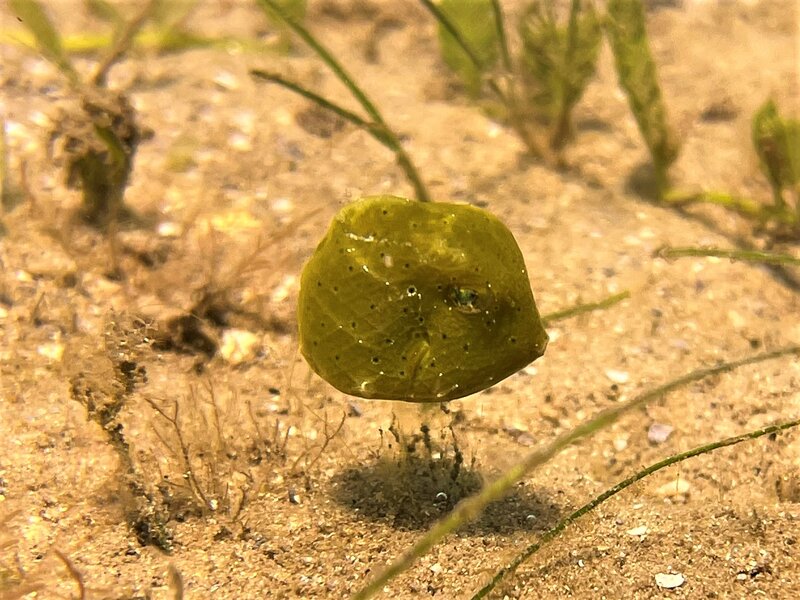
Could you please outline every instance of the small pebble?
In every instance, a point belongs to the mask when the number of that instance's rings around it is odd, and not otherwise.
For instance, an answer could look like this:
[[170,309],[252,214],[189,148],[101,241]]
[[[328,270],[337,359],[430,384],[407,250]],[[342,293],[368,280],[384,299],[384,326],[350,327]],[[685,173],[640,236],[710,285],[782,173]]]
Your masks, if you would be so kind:
[[286,300],[297,283],[297,277],[292,274],[283,277],[280,283],[273,291],[271,298],[272,303],[278,303]]
[[431,565],[430,569],[434,574],[438,574],[442,572],[443,568],[438,562],[432,565]]
[[656,494],[663,497],[675,497],[688,495],[691,487],[689,482],[684,479],[677,479],[679,480],[669,482],[660,486],[656,490]]
[[632,536],[639,537],[646,535],[649,531],[648,526],[642,525],[637,527],[630,529],[626,531],[627,534]]
[[214,76],[213,81],[216,85],[225,90],[237,90],[239,87],[239,82],[235,75],[225,70],[219,72]]
[[629,373],[626,371],[611,369],[606,369],[605,374],[608,379],[614,383],[621,384],[627,383],[629,380]]
[[650,425],[647,436],[649,441],[654,444],[660,444],[665,442],[670,436],[674,430],[674,427],[666,424],[655,422]]
[[40,345],[37,349],[38,354],[54,362],[59,362],[62,360],[64,352],[64,345],[57,342],[51,342]]
[[672,338],[669,343],[671,347],[678,350],[687,351],[690,349],[689,343],[685,340],[680,338]]
[[535,440],[531,434],[525,432],[520,435],[516,438],[516,442],[521,445],[526,447],[530,447],[535,444]]
[[613,442],[614,449],[618,452],[622,452],[627,448],[628,444],[628,439],[625,437],[616,437]]
[[655,581],[657,586],[663,589],[674,589],[682,586],[685,582],[685,577],[679,573],[659,573],[655,575]]
[[284,198],[279,198],[274,201],[271,206],[272,210],[277,213],[286,215],[292,212],[294,208],[294,203],[288,198],[282,197]]
[[232,365],[238,365],[251,360],[255,359],[262,346],[262,337],[254,333],[245,330],[235,329],[230,329],[223,332],[222,341],[219,351],[221,357],[227,362]]
[[174,238],[180,236],[182,232],[182,228],[180,224],[168,221],[164,221],[166,222],[159,223],[157,227],[157,232],[159,236],[164,237]]
[[739,330],[743,329],[747,323],[746,319],[740,314],[736,310],[730,309],[727,316],[732,325],[734,329]]
[[535,440],[532,435],[528,432],[526,427],[522,424],[514,424],[504,428],[504,431],[513,439],[518,443],[524,446],[532,446]]
[[228,146],[235,150],[243,152],[248,152],[252,150],[253,146],[250,137],[242,133],[237,132],[230,135],[228,139]]

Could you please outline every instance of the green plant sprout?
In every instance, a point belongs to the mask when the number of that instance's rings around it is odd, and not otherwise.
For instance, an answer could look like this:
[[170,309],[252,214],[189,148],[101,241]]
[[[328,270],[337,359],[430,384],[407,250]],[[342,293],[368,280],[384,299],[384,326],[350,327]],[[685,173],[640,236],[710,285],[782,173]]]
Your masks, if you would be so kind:
[[[502,108],[504,117],[518,133],[532,155],[550,160],[554,151],[556,162],[562,162],[559,153],[572,134],[571,113],[594,73],[602,35],[599,19],[590,0],[572,0],[564,24],[560,21],[551,3],[535,1],[529,4],[518,22],[518,29],[523,44],[516,60],[512,60],[508,45],[503,14],[498,0],[442,1],[436,4],[431,0],[420,0],[438,21],[440,46],[444,60],[462,79],[471,96],[478,97],[485,85]],[[498,56],[502,56],[502,68],[497,67]]]
[[[472,95],[486,87],[503,108],[505,117],[534,156],[561,164],[560,150],[572,135],[571,113],[595,71],[601,36],[604,30],[612,51],[619,83],[625,94],[651,158],[655,196],[666,204],[680,206],[698,203],[714,204],[737,213],[762,225],[771,224],[778,234],[796,237],[800,228],[800,121],[782,117],[773,101],[767,101],[753,116],[753,143],[763,171],[773,191],[772,205],[725,192],[713,191],[688,192],[676,189],[668,173],[679,154],[681,144],[669,122],[667,109],[647,36],[645,11],[641,0],[609,0],[605,15],[598,15],[591,2],[571,1],[566,23],[560,23],[553,1],[535,0],[528,4],[517,24],[522,45],[520,55],[515,62],[510,59],[499,0],[473,0],[469,2],[420,0],[438,21],[440,46],[446,63],[459,75]],[[501,67],[497,65],[498,50],[503,59]],[[497,33],[490,35],[491,25],[495,26]],[[547,131],[544,142],[540,132]]]
[[754,149],[759,159],[761,169],[772,189],[772,204],[725,193],[704,191],[695,193],[671,191],[666,194],[665,201],[673,205],[682,206],[698,203],[705,203],[720,206],[756,222],[759,226],[770,225],[776,237],[795,239],[800,235],[800,121],[781,116],[774,101],[769,99],[757,110],[752,119],[752,138]]
[[573,523],[612,497],[645,478],[661,470],[692,458],[724,448],[755,440],[764,436],[785,431],[800,425],[800,418],[775,424],[749,432],[714,442],[701,445],[687,451],[670,456],[643,469],[600,494],[588,503],[566,516],[497,572],[488,583],[472,596],[472,600],[479,600],[486,597],[504,579],[515,572],[520,565],[560,535]]
[[552,2],[534,2],[529,5],[518,24],[522,45],[522,51],[519,59],[526,103],[531,107],[533,119],[547,124],[551,129],[549,141],[553,149],[559,150],[572,136],[572,112],[595,72],[602,34],[599,18],[590,1],[572,0],[566,26],[559,23]]
[[142,138],[142,133],[136,122],[134,110],[124,95],[111,93],[104,88],[108,69],[124,55],[136,34],[153,12],[159,0],[151,0],[133,20],[121,27],[106,55],[102,58],[90,83],[84,83],[64,50],[58,33],[41,5],[35,0],[11,0],[11,7],[22,23],[31,32],[41,53],[59,68],[80,100],[81,108],[63,115],[56,124],[51,136],[51,144],[58,140],[64,156],[68,186],[82,189],[83,199],[82,213],[86,222],[103,229],[116,228],[120,219],[132,216],[132,212],[124,204],[124,192],[128,182],[138,144]]
[[404,553],[380,572],[366,585],[352,596],[351,600],[365,600],[379,593],[387,583],[409,568],[446,536],[478,517],[486,506],[504,496],[513,486],[568,447],[581,440],[590,437],[619,420],[624,415],[643,407],[677,389],[712,376],[730,372],[741,367],[787,356],[800,356],[800,346],[794,345],[706,368],[697,369],[601,412],[595,417],[561,435],[531,453],[498,478],[488,484],[478,493],[463,500],[446,516],[436,524]]
[[[774,101],[770,99],[753,115],[752,126],[753,145],[760,161],[762,171],[768,180],[773,192],[773,209],[780,211],[786,210],[789,203],[794,205],[795,222],[800,220],[800,121],[781,117]],[[792,199],[788,203],[784,196],[788,196]]]
[[405,151],[398,136],[389,126],[372,101],[338,61],[303,25],[296,20],[275,0],[258,0],[268,14],[276,15],[312,49],[345,86],[367,114],[368,118],[363,118],[343,107],[307,89],[302,85],[287,80],[279,74],[258,70],[250,71],[253,76],[276,83],[315,102],[321,107],[332,111],[358,127],[363,129],[394,153],[398,164],[403,170],[414,189],[416,198],[421,201],[430,201],[429,193],[409,155]]
[[772,188],[773,201],[771,205],[725,192],[712,191],[686,192],[675,190],[667,171],[678,156],[679,144],[668,122],[667,112],[646,34],[645,15],[641,0],[611,0],[607,5],[606,32],[613,51],[620,84],[627,94],[629,104],[650,153],[653,165],[658,198],[669,204],[679,206],[697,203],[717,205],[755,221],[760,225],[770,224],[779,232],[795,237],[800,229],[800,122],[780,116],[775,102],[769,99],[754,115],[752,121],[752,141],[763,172]]
[[629,104],[651,156],[658,196],[663,197],[669,188],[668,170],[678,156],[679,144],[668,123],[667,111],[658,81],[656,66],[651,54],[647,37],[644,8],[640,0],[610,0],[607,6],[607,16],[605,22],[605,30],[613,52],[620,85],[626,93]]
[[[572,0],[564,23],[559,19],[553,1],[536,0],[528,4],[517,25],[522,43],[520,55],[514,64],[509,57],[504,62],[505,71],[495,77],[489,72],[495,63],[482,59],[499,43],[505,56],[509,55],[499,0],[476,0],[484,12],[492,8],[499,33],[494,37],[464,35],[478,27],[489,27],[475,23],[473,3],[444,2],[438,7],[430,0],[420,0],[439,22],[441,47],[446,60],[465,79],[468,86],[474,85],[478,72],[488,83],[488,88],[505,108],[508,119],[534,156],[548,158],[547,150],[536,130],[546,130],[547,146],[556,153],[556,161],[561,162],[559,152],[572,135],[572,112],[595,72],[604,25],[614,56],[618,77],[652,157],[659,194],[665,192],[668,186],[667,170],[677,156],[678,144],[668,125],[666,111],[646,36],[644,10],[640,0],[613,0],[607,4],[607,16],[600,18],[591,1]],[[472,71],[467,71],[461,64],[467,60],[471,62]],[[459,63],[446,57],[459,56]]]

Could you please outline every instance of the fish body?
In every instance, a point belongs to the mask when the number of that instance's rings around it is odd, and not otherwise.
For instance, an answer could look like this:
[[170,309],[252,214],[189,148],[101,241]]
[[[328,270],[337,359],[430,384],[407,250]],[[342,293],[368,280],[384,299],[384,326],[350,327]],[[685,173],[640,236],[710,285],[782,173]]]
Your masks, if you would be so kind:
[[488,388],[543,355],[548,340],[534,300],[521,251],[509,229],[491,213],[469,205],[419,202],[391,196],[374,196],[346,205],[337,215],[302,272],[298,311],[301,351],[313,370],[340,391],[359,397],[424,402],[440,402],[465,396]]

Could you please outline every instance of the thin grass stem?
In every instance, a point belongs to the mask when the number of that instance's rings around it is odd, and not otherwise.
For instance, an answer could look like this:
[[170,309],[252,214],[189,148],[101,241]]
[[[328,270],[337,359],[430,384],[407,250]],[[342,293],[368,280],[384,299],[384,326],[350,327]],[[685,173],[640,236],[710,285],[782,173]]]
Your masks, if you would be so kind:
[[112,46],[108,51],[97,68],[93,80],[94,85],[101,87],[105,86],[108,73],[111,67],[125,55],[131,48],[137,35],[153,14],[162,0],[150,0],[132,20],[123,27],[120,35],[116,37]]
[[[487,77],[486,81],[490,89],[507,109],[509,121],[527,147],[532,156],[539,158],[547,158],[541,140],[531,132],[528,126],[525,111],[521,106],[515,88],[513,69],[509,52],[503,16],[497,0],[492,1],[506,76],[507,90],[502,88],[495,77]],[[472,48],[452,22],[431,0],[419,0],[433,16],[447,31],[461,48],[477,70],[483,72],[485,67]]]
[[800,418],[790,421],[774,424],[760,429],[696,447],[690,450],[673,455],[651,465],[610,488],[577,510],[565,517],[540,537],[538,541],[530,545],[509,563],[498,571],[486,585],[473,595],[472,600],[479,600],[486,597],[507,575],[513,572],[525,561],[557,537],[571,524],[607,500],[639,481],[658,471],[694,457],[727,447],[800,426]]
[[[306,98],[317,104],[323,108],[329,110],[358,127],[366,130],[371,131],[371,124],[367,121],[355,113],[341,106],[306,88],[299,84],[286,79],[280,74],[257,69],[252,69],[248,72],[255,78],[274,83],[286,88],[293,92]],[[386,144],[384,140],[380,139],[381,143]]]
[[69,558],[65,553],[57,549],[54,549],[54,553],[57,557],[64,565],[72,578],[78,587],[79,596],[80,600],[87,600],[87,591],[83,575],[73,562]]
[[513,68],[508,42],[505,29],[505,18],[499,0],[492,0],[492,6],[494,14],[496,29],[504,67],[508,72],[512,72]]
[[420,539],[392,563],[376,575],[367,585],[352,596],[352,600],[366,600],[382,590],[387,583],[409,568],[436,544],[458,528],[478,517],[487,505],[503,497],[515,484],[568,447],[580,440],[589,437],[612,424],[625,414],[642,407],[676,389],[711,376],[729,372],[741,367],[789,355],[800,355],[800,346],[795,345],[706,368],[697,369],[606,410],[590,420],[557,437],[553,441],[534,451],[495,480],[487,485],[477,494],[461,501],[450,513],[437,523]]
[[[430,0],[419,0],[423,5],[433,16],[447,31],[461,48],[477,70],[480,72],[485,72],[485,65],[478,57],[474,50],[449,18]],[[489,78],[487,82],[490,88],[509,109],[511,112],[512,106],[511,101],[506,93],[504,92],[493,78]],[[503,40],[505,40],[505,34],[503,33]]]
[[800,259],[791,255],[752,250],[690,247],[666,247],[659,250],[657,254],[660,258],[670,259],[682,257],[716,257],[742,261],[778,265],[793,265],[800,266]]
[[80,78],[77,71],[64,50],[60,35],[51,21],[42,5],[36,0],[9,0],[9,7],[21,23],[25,26],[32,37],[34,46],[58,68],[74,87],[80,88]]
[[479,72],[485,71],[485,65],[482,60],[478,57],[474,50],[463,36],[460,31],[452,22],[443,11],[430,0],[419,0],[424,6],[447,31],[461,48]]
[[405,172],[415,191],[417,199],[421,201],[431,201],[430,196],[413,162],[404,149],[399,139],[384,119],[374,104],[344,68],[324,46],[301,24],[294,19],[274,0],[257,0],[263,5],[267,6],[298,35],[321,59],[347,88],[373,121],[372,127],[378,129],[385,138],[385,143],[394,151],[398,163]]
[[702,203],[717,205],[748,218],[757,220],[761,222],[773,222],[794,227],[800,226],[800,213],[796,213],[786,204],[780,204],[766,205],[750,198],[738,196],[724,192],[706,191],[687,193],[683,192],[669,191],[664,196],[664,201],[669,204],[679,206]]
[[557,321],[559,321],[597,310],[606,309],[630,297],[630,292],[627,290],[610,296],[600,301],[596,302],[579,304],[572,307],[551,313],[542,317],[543,323],[547,326]]
[[[177,51],[203,47],[230,48],[235,47],[244,51],[262,54],[273,49],[266,44],[234,36],[207,37],[171,28],[153,31],[149,30],[141,31],[133,39],[133,47],[137,49],[161,52]],[[61,40],[65,53],[72,55],[88,55],[104,50],[114,43],[113,34],[86,32],[84,33],[67,35]],[[0,30],[0,44],[16,44],[30,48],[36,48],[35,38],[28,32],[21,30]]]

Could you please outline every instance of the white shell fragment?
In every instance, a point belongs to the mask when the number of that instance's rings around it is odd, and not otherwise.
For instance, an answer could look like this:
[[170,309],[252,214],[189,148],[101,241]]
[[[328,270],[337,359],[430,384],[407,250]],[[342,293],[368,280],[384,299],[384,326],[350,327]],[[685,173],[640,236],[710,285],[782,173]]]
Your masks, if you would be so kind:
[[675,429],[671,425],[655,422],[650,425],[647,435],[649,443],[660,444],[666,442],[674,430]]
[[689,494],[691,487],[690,483],[685,479],[676,479],[678,480],[668,482],[660,486],[656,489],[656,494],[666,498],[672,498],[686,496]]
[[611,369],[606,369],[605,374],[608,379],[614,383],[619,384],[623,384],[628,382],[630,378],[628,372],[626,371]]
[[58,342],[51,342],[40,345],[37,349],[38,354],[48,359],[53,362],[59,362],[62,360],[64,353],[64,345]]
[[655,581],[657,586],[663,589],[674,589],[683,585],[686,581],[684,576],[679,573],[657,573],[655,576]]
[[627,534],[636,537],[641,537],[646,535],[649,531],[648,526],[642,525],[637,527],[630,529],[626,531]]

